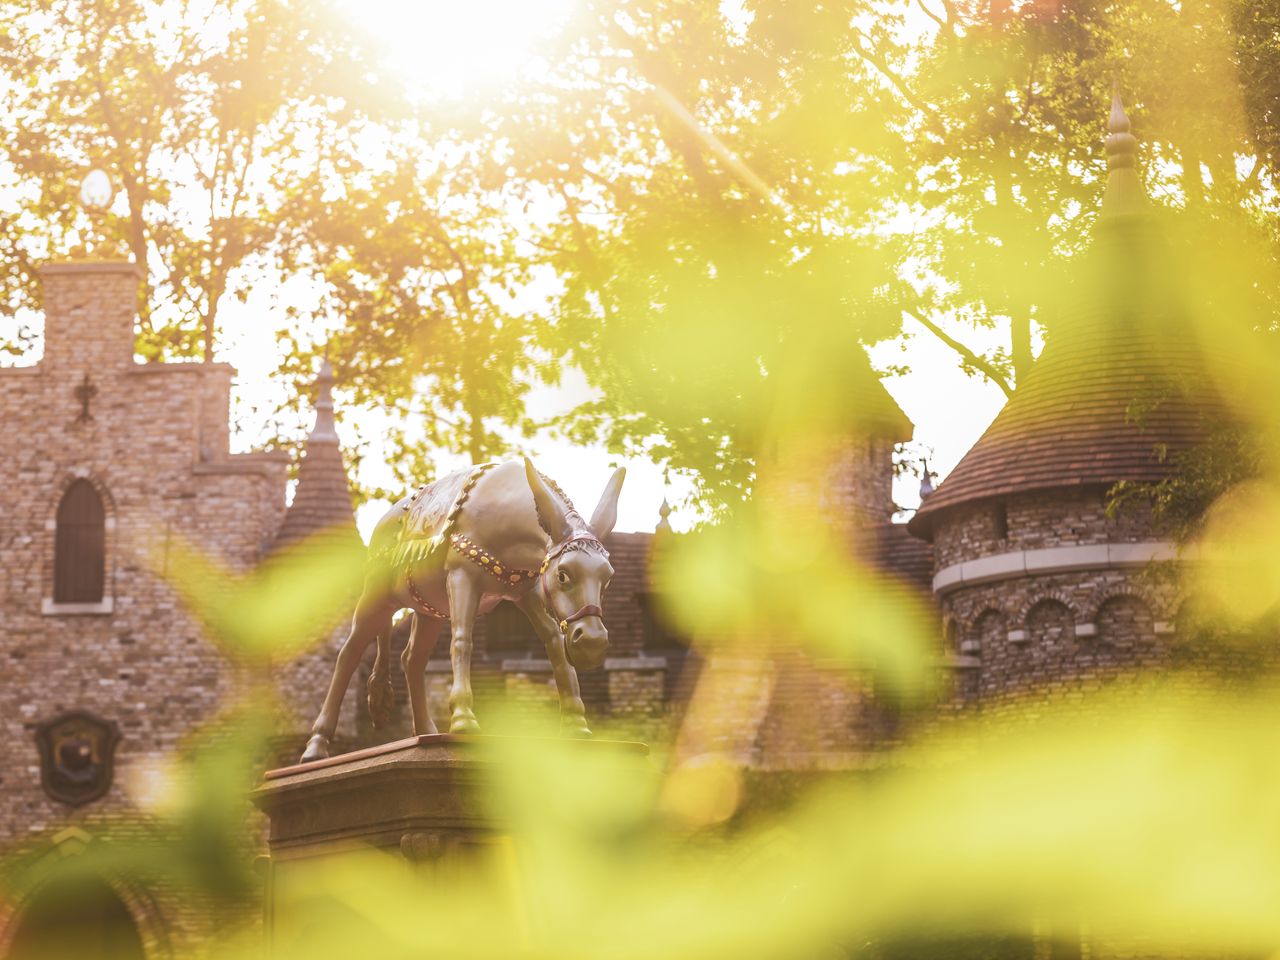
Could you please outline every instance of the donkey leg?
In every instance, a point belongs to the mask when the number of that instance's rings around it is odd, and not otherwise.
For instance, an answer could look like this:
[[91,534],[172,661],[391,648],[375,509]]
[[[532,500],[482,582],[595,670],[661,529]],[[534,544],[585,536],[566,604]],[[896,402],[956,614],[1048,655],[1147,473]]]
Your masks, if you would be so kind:
[[301,758],[302,763],[328,756],[331,742],[335,734],[342,701],[354,673],[365,651],[381,630],[390,630],[390,613],[382,601],[371,602],[363,595],[354,614],[351,632],[338,654],[330,685],[321,710],[312,728],[312,735]]
[[409,642],[402,654],[401,661],[406,679],[413,721],[413,728],[416,735],[438,733],[437,728],[429,713],[425,672],[426,665],[438,636],[440,621],[414,612]]
[[525,615],[533,627],[536,634],[543,643],[552,666],[560,704],[560,726],[562,734],[570,736],[589,737],[591,732],[585,717],[585,706],[582,700],[576,671],[569,662],[565,653],[563,637],[555,620],[547,611],[541,598],[536,591],[531,591],[516,601],[516,605]]
[[479,733],[479,726],[474,713],[474,699],[470,675],[472,648],[472,634],[482,592],[469,569],[459,567],[448,571],[446,582],[451,620],[451,659],[453,678],[449,699],[451,714],[450,733]]

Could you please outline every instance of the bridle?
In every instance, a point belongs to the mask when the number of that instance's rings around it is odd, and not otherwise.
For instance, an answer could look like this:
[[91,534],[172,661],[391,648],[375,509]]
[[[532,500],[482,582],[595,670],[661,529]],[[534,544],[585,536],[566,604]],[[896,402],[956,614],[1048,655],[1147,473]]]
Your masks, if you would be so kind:
[[[576,532],[559,544],[552,547],[548,552],[539,570],[544,599],[549,607],[551,594],[547,579],[552,563],[570,549],[579,549],[575,544],[597,548],[607,559],[608,553],[601,541],[592,534],[584,532]],[[598,604],[585,604],[569,616],[559,621],[559,628],[562,635],[566,634],[569,624],[591,616],[603,618],[605,612]]]

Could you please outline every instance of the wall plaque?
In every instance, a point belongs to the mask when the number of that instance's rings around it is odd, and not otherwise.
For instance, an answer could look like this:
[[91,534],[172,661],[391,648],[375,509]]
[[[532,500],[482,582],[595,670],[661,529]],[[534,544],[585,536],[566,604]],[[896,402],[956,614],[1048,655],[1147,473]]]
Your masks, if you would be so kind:
[[114,752],[120,737],[117,725],[85,711],[71,711],[38,725],[36,729],[36,740],[41,754],[42,784],[47,794],[56,801],[78,807],[97,799],[106,793],[112,783]]

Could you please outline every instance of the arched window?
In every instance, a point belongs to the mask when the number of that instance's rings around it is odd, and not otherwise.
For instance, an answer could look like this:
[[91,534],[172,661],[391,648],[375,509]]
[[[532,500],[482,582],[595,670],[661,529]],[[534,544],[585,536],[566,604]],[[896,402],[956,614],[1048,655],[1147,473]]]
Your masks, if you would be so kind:
[[92,483],[80,478],[72,483],[66,491],[58,507],[56,518],[54,600],[58,603],[99,603],[103,600],[105,573],[105,512],[101,498]]

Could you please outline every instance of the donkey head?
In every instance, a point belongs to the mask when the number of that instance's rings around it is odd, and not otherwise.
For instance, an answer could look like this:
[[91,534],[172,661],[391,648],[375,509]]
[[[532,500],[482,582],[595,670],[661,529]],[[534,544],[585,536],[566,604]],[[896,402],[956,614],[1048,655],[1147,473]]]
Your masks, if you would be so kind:
[[602,665],[608,645],[608,633],[603,621],[603,595],[614,572],[601,541],[611,532],[616,522],[618,497],[625,477],[625,468],[619,468],[610,478],[588,525],[553,492],[526,457],[526,475],[533,494],[540,524],[551,539],[550,560],[542,574],[541,584],[548,610],[560,624],[568,660],[577,669],[590,669]]

